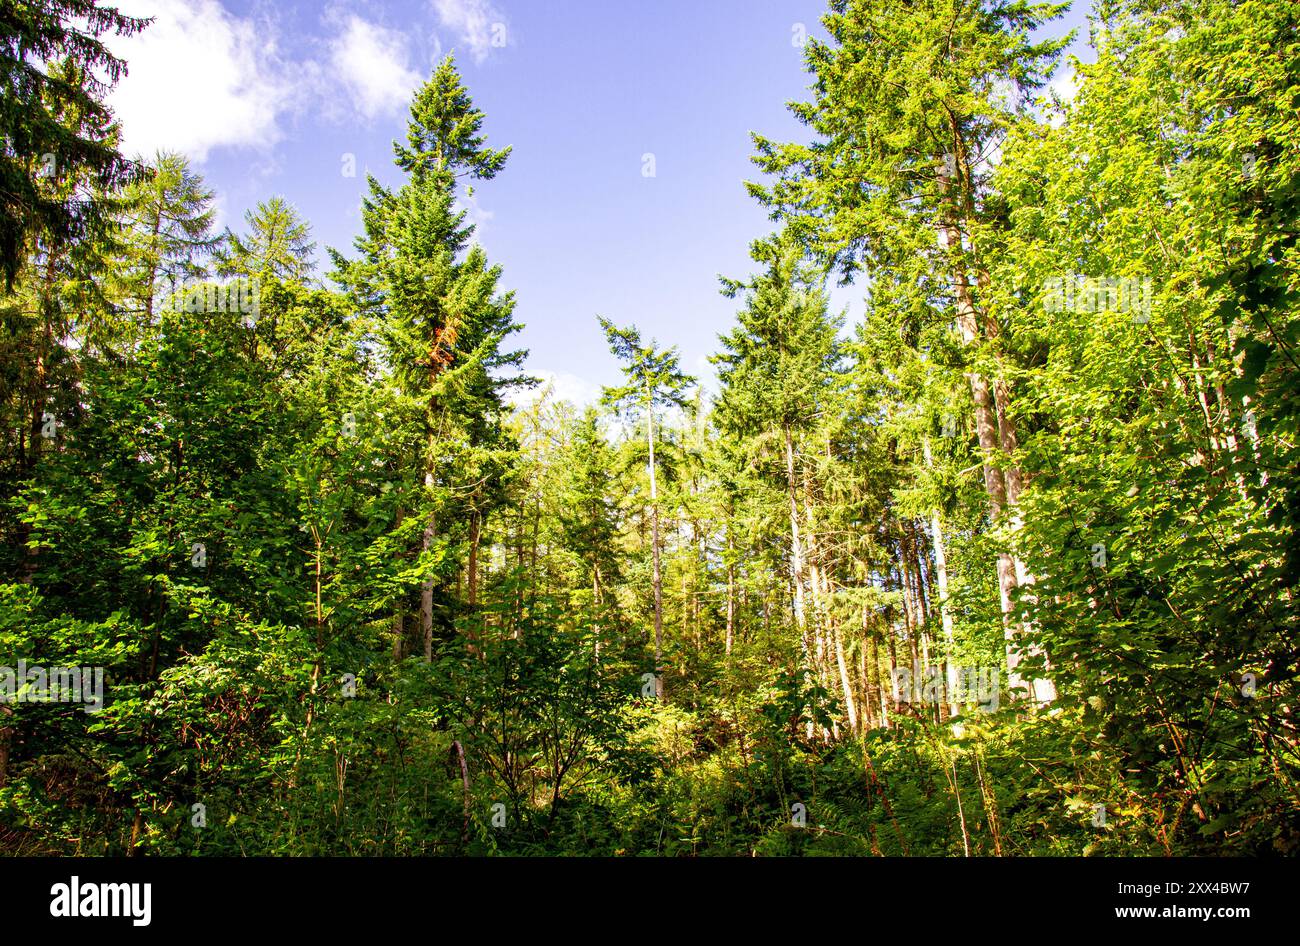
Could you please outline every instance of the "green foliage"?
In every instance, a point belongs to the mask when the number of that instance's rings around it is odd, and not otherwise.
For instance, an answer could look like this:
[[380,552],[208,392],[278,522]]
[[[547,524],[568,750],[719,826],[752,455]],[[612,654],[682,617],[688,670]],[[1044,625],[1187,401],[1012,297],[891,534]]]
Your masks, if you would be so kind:
[[82,199],[72,184],[88,180],[105,193],[136,177],[138,169],[117,151],[116,131],[109,128],[111,113],[102,99],[124,73],[125,63],[108,51],[107,36],[133,36],[150,23],[95,0],[40,0],[7,6],[0,13],[0,201],[0,273],[9,292],[30,252],[49,252],[102,233],[108,224],[102,202]]
[[[1300,850],[1296,701],[1300,496],[1296,9],[1280,3],[1099,3],[1094,65],[1078,65],[1073,100],[1037,99],[1065,43],[1045,34],[1062,6],[986,0],[835,0],[807,53],[811,100],[791,106],[813,140],[785,145],[754,136],[764,182],[748,185],[779,226],[750,247],[755,274],[721,283],[740,311],[719,341],[717,397],[695,393],[675,350],[598,319],[624,380],[583,411],[543,390],[524,402],[514,297],[473,237],[459,189],[494,179],[506,164],[450,57],[415,94],[394,188],[370,178],[354,259],[333,251],[332,289],[316,280],[310,224],[278,197],[247,213],[245,233],[213,233],[212,192],[181,155],[158,154],[148,176],[127,176],[93,71],[121,71],[99,39],[145,25],[88,2],[42,2],[0,12],[1,133],[0,322],[0,850],[28,854],[294,855],[1035,856],[1294,854]],[[870,282],[865,316],[850,334],[828,306],[828,274]],[[75,666],[103,691],[43,689]],[[59,176],[37,176],[33,156],[47,146],[64,157]],[[102,227],[68,215],[75,197],[89,194]],[[245,281],[256,288],[252,307],[218,303]]]

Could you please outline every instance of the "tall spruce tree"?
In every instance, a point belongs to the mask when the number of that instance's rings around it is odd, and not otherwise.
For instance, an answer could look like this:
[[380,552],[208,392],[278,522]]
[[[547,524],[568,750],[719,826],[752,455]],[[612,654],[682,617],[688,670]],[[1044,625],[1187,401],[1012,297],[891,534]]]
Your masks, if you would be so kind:
[[594,407],[589,407],[575,423],[564,469],[563,494],[560,498],[559,515],[563,542],[583,564],[585,582],[591,593],[592,630],[597,652],[614,624],[612,617],[617,611],[616,590],[622,579],[617,543],[619,524],[614,457],[600,428],[598,412]]
[[[470,244],[474,229],[457,205],[457,181],[490,179],[503,167],[510,149],[490,150],[479,132],[484,115],[475,108],[449,55],[416,94],[410,110],[406,145],[394,143],[397,166],[407,172],[407,180],[395,193],[370,177],[370,194],[363,206],[364,235],[356,241],[361,258],[349,262],[334,252],[338,280],[351,291],[354,301],[371,316],[392,379],[418,421],[409,433],[421,467],[422,492],[413,511],[423,523],[420,547],[426,573],[420,582],[420,626],[425,658],[433,659],[435,565],[454,566],[446,551],[449,536],[439,545],[439,514],[453,510],[467,513],[471,559],[476,556],[487,487],[500,481],[509,445],[502,430],[503,392],[516,380],[496,378],[492,372],[522,363],[524,352],[502,352],[500,342],[520,327],[512,321],[513,296],[498,292],[500,267],[489,266],[481,246]],[[468,457],[484,465],[472,482],[485,484],[466,506],[452,504],[465,493],[459,478]],[[470,566],[471,584],[477,579],[475,562]]]
[[[767,268],[749,283],[723,279],[723,292],[730,297],[745,295],[745,305],[738,315],[738,326],[720,338],[723,350],[715,356],[721,390],[717,414],[722,431],[747,443],[755,462],[762,466],[761,456],[779,453],[782,484],[789,513],[789,572],[795,623],[801,635],[806,631],[808,582],[806,547],[800,533],[801,468],[805,462],[806,439],[828,406],[827,399],[840,355],[836,339],[838,323],[829,317],[821,279],[807,262],[802,248],[787,232],[755,243],[750,250],[754,260]],[[776,451],[764,449],[775,440]]]

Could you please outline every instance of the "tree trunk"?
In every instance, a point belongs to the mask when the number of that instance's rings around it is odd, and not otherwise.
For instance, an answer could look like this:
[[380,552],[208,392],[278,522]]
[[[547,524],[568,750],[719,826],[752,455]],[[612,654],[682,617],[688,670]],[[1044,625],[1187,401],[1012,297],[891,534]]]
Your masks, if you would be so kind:
[[[792,603],[796,626],[799,631],[803,655],[809,667],[815,670],[815,655],[808,638],[805,608],[804,576],[805,562],[800,533],[797,494],[794,465],[793,438],[789,423],[783,425],[791,538],[790,573],[792,589]],[[814,727],[811,719],[806,722],[805,730],[807,738],[812,739]]]
[[[427,577],[421,583],[421,626],[425,661],[431,664],[433,649],[433,577]],[[426,554],[431,551],[436,532],[435,515],[431,512],[426,521],[422,538],[422,551]],[[433,473],[426,473],[425,486],[431,491],[433,484]]]
[[[1014,417],[1010,413],[1010,390],[1007,383],[1000,379],[995,384],[994,390],[997,406],[1000,446],[1009,459],[1018,452],[1018,436]],[[1022,523],[1018,505],[1023,486],[1023,475],[1018,463],[1009,462],[1005,469],[1007,509],[1010,515],[1013,534],[1019,533]],[[1018,674],[1007,682],[1012,693],[1018,689],[1023,690],[1036,702],[1045,703],[1055,701],[1057,694],[1053,682],[1046,678],[1034,678],[1027,686]],[[1028,590],[1036,580],[1019,556],[1012,556],[1012,565],[1017,586],[1022,589],[1022,595],[1030,604],[1035,600]],[[1033,641],[1034,629],[1031,621],[1018,621],[1018,633],[1030,639],[1028,651],[1031,656],[1042,656],[1042,647]],[[1016,663],[1021,659],[1017,653]]]
[[603,608],[599,565],[593,562],[592,569],[593,615],[593,654],[596,665],[600,666],[601,643]]
[[802,633],[805,626],[804,581],[804,559],[800,531],[794,463],[793,441],[791,428],[787,424],[783,429],[784,437],[791,543],[790,572],[796,624]]
[[858,663],[857,668],[860,698],[861,726],[862,731],[875,728],[875,713],[872,702],[870,684],[867,669],[867,651],[865,633],[867,625],[864,612],[863,628],[864,636],[858,654]]
[[[983,458],[983,472],[991,519],[997,521],[1007,504],[1006,480],[998,463],[1002,450],[995,399],[988,380],[978,371],[973,370],[967,373],[972,395],[978,440]],[[980,322],[972,297],[967,274],[967,262],[958,228],[949,216],[939,223],[940,245],[951,251],[957,323],[965,344],[969,347],[981,340]],[[1009,682],[1012,692],[1019,688],[1021,679],[1016,669],[1020,660],[1017,644],[1018,630],[1013,613],[1013,595],[1017,585],[1015,568],[1009,553],[998,554],[997,568]],[[941,194],[948,194],[951,182],[946,170],[941,168],[938,175]]]
[[[931,543],[934,553],[936,578],[942,627],[945,641],[945,677],[950,715],[955,716],[960,711],[953,696],[956,689],[956,668],[951,661],[955,644],[953,619],[948,599],[948,577],[945,548],[939,511],[937,507],[930,512]],[[929,442],[927,438],[923,443],[923,454],[927,468],[933,469],[933,461]]]
[[478,563],[482,524],[480,513],[476,510],[471,514],[470,529],[470,549],[467,567],[468,603],[472,606],[477,605],[478,593]]
[[727,546],[728,554],[726,604],[726,619],[724,649],[725,655],[730,656],[733,647],[736,611],[734,545],[734,538],[732,530],[732,523],[728,521],[727,530]]
[[662,651],[662,582],[660,552],[660,522],[657,489],[653,403],[648,412],[648,436],[650,491],[652,519],[653,602],[654,608],[654,648],[656,695],[661,701],[664,697],[665,689],[663,678]]
[[[899,711],[902,693],[895,693],[895,682],[899,679],[897,675],[897,633],[893,627],[887,627],[888,656],[890,685],[888,689],[890,696],[890,707],[896,715]],[[885,707],[884,694],[885,690],[883,678],[878,671],[878,678],[881,682],[882,702],[887,728],[889,713]],[[873,641],[873,656],[876,651],[876,646]],[[910,699],[910,689],[908,695]]]
[[7,724],[0,726],[0,788],[4,788],[7,783],[9,766],[10,748],[13,732],[12,726],[7,725],[13,714],[13,708],[6,703],[0,703],[0,720]]
[[[402,660],[404,648],[404,621],[400,597],[396,604],[391,623],[392,641],[392,657],[395,662]],[[400,528],[404,518],[404,509],[399,505],[396,510],[395,521],[395,529]]]
[[691,582],[691,610],[695,649],[698,655],[701,649],[701,634],[702,630],[701,609],[699,582],[701,571],[707,572],[707,559],[697,520],[692,519],[692,534],[696,552],[695,565],[692,571]]
[[833,637],[840,682],[844,696],[846,712],[851,732],[856,736],[859,732],[858,717],[857,710],[846,662],[842,638],[837,627],[833,623],[829,631]]

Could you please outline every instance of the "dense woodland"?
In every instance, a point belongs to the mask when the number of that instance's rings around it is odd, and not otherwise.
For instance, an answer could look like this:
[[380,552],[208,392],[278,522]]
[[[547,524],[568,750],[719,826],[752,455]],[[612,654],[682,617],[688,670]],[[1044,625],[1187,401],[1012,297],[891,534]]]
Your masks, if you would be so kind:
[[[513,338],[526,305],[476,241],[460,197],[510,170],[509,130],[482,113],[450,57],[415,94],[392,188],[370,178],[361,234],[320,269],[309,220],[271,194],[232,233],[214,226],[213,193],[183,155],[128,160],[104,97],[123,67],[103,43],[148,27],[94,0],[32,0],[0,8],[0,664],[104,668],[103,708],[17,698],[0,703],[0,851],[24,854],[1118,855],[1300,852],[1296,580],[1300,565],[1300,7],[1283,0],[1101,0],[1092,22],[1095,53],[1068,101],[1046,91],[1068,39],[1052,28],[1065,6],[1013,0],[830,0],[822,40],[808,38],[801,141],[754,136],[751,192],[773,222],[751,245],[752,269],[720,278],[736,314],[717,340],[715,391],[683,372],[676,349],[607,311],[575,314],[574,332],[603,333],[625,380],[594,406],[572,406],[532,379]],[[827,300],[831,284],[851,285],[867,305],[853,326]]]

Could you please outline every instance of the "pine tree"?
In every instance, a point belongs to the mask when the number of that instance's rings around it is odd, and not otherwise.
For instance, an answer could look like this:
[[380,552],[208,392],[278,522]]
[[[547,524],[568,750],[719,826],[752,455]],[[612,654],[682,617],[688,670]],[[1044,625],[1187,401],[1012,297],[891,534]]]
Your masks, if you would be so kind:
[[[756,164],[777,178],[771,185],[748,184],[751,193],[850,278],[864,268],[872,279],[872,304],[891,308],[914,320],[955,324],[968,351],[967,375],[974,407],[991,519],[1014,513],[1023,485],[1018,465],[1018,435],[1009,381],[1001,363],[999,336],[1006,330],[989,316],[990,229],[999,225],[998,202],[989,187],[990,157],[1010,128],[1027,120],[1031,94],[1043,85],[1066,40],[1030,41],[1028,33],[1062,14],[1064,4],[985,4],[980,0],[833,0],[824,22],[832,41],[810,40],[805,54],[814,79],[814,102],[793,104],[790,109],[818,136],[814,145],[778,144],[755,134]],[[1013,605],[1016,589],[1030,579],[1008,549],[997,560],[1011,687],[1019,692],[1023,628]],[[1037,699],[1051,699],[1049,680],[1032,685]]]
[[745,304],[732,331],[720,337],[722,351],[714,356],[721,388],[716,414],[720,432],[740,442],[751,463],[782,496],[786,512],[787,569],[794,622],[805,666],[814,668],[825,651],[825,565],[817,555],[812,496],[817,447],[809,441],[823,425],[832,403],[840,354],[836,336],[840,324],[829,316],[821,276],[806,260],[804,251],[788,230],[751,246],[751,256],[765,269],[748,283],[723,279],[723,293],[731,297],[743,294]]
[[617,543],[619,526],[614,457],[600,429],[598,411],[589,406],[574,427],[563,468],[564,480],[559,512],[563,542],[582,562],[586,587],[591,590],[592,610],[597,649],[612,626],[617,604],[615,590],[622,580]]
[[218,273],[224,276],[240,276],[261,281],[273,278],[293,282],[303,281],[312,268],[316,244],[310,240],[311,228],[290,203],[280,196],[276,196],[245,212],[247,234],[241,237],[228,229],[225,235],[225,246],[217,253]]
[[[421,552],[429,568],[437,555],[438,513],[449,510],[459,463],[469,455],[493,468],[481,470],[478,479],[492,484],[501,480],[501,451],[510,452],[501,430],[502,393],[513,382],[494,379],[492,371],[522,363],[523,352],[501,352],[500,342],[519,327],[512,321],[513,297],[497,291],[501,269],[489,266],[481,247],[469,245],[474,229],[455,206],[457,179],[491,179],[503,166],[510,150],[489,150],[478,131],[483,119],[463,86],[451,57],[445,58],[413,98],[406,145],[394,144],[397,165],[409,173],[407,181],[394,193],[370,178],[370,194],[362,208],[366,234],[356,242],[362,258],[348,262],[335,252],[337,277],[360,307],[373,318],[386,361],[399,392],[421,419],[412,436],[421,459],[423,487]],[[420,603],[421,627],[426,660],[433,654],[434,576],[428,573],[421,582]],[[486,499],[469,502],[470,556],[475,559]],[[477,582],[477,563],[470,563],[471,582]]]
[[724,279],[724,293],[731,297],[746,293],[746,305],[738,315],[738,327],[721,337],[722,351],[712,359],[718,364],[722,392],[718,407],[718,420],[727,435],[747,438],[752,443],[776,436],[782,456],[784,487],[789,510],[790,546],[789,562],[795,621],[801,633],[805,628],[806,556],[799,530],[798,496],[799,454],[804,437],[818,422],[839,356],[836,340],[838,325],[827,316],[826,299],[818,279],[804,261],[803,250],[787,235],[753,244],[752,257],[768,269],[749,284]]
[[621,363],[626,385],[604,388],[602,402],[626,416],[645,419],[646,425],[652,530],[652,585],[654,605],[654,649],[656,694],[660,700],[664,697],[663,664],[663,610],[660,511],[657,478],[656,448],[659,434],[656,424],[660,409],[687,407],[684,393],[696,380],[680,371],[678,354],[675,348],[659,349],[653,340],[648,345],[642,343],[640,333],[635,327],[619,328],[603,317],[597,317],[612,352]]
[[214,231],[214,194],[182,154],[159,152],[154,159],[149,178],[126,187],[121,198],[120,247],[112,268],[108,291],[116,301],[123,353],[128,356],[144,334],[154,327],[164,306],[185,304],[194,298],[191,293],[210,272],[210,258],[221,249],[222,236]]
[[98,0],[36,0],[0,8],[0,171],[0,271],[6,290],[11,290],[34,237],[58,246],[96,236],[108,224],[103,206],[83,192],[52,192],[41,184],[48,176],[90,180],[100,193],[109,193],[136,177],[138,169],[118,152],[116,141],[98,133],[111,119],[103,98],[125,73],[125,63],[110,52],[104,39],[110,36],[132,37],[151,21],[126,15]]

